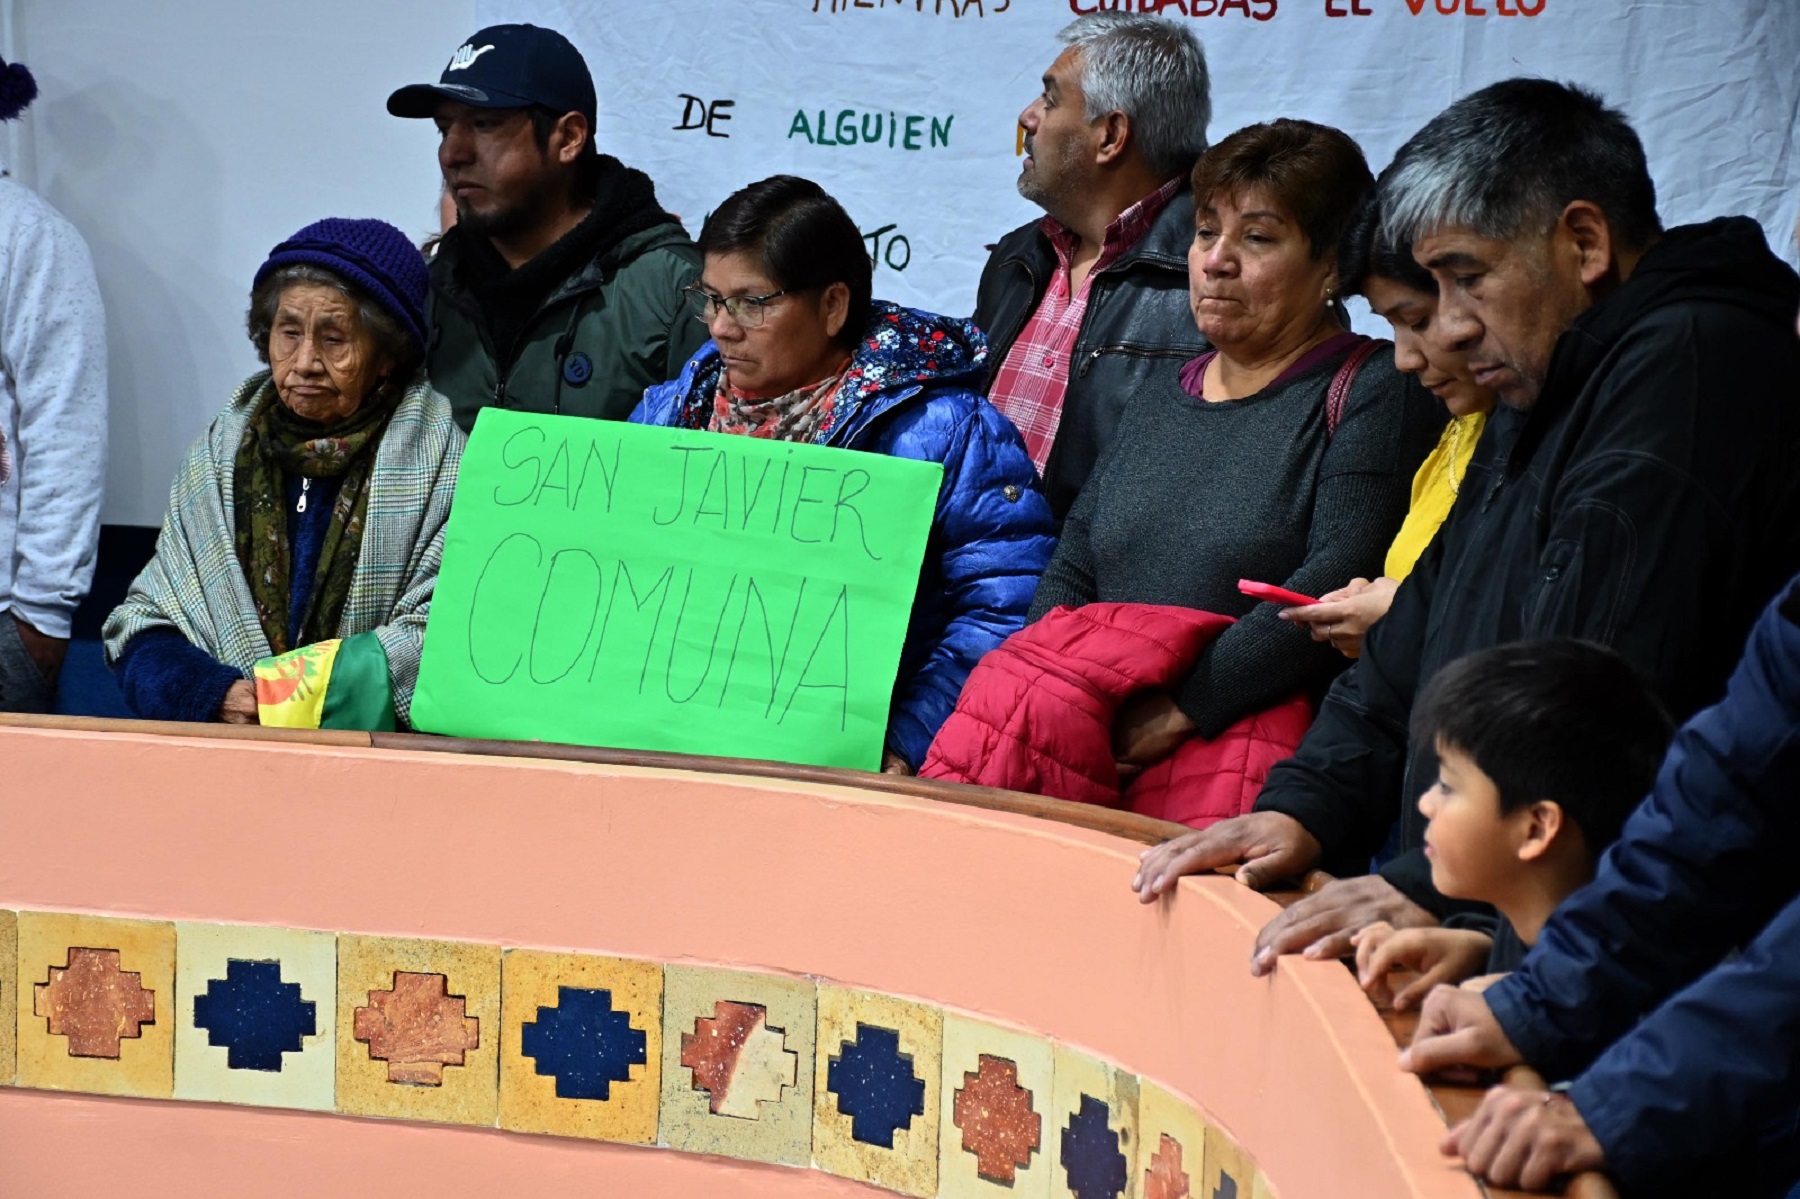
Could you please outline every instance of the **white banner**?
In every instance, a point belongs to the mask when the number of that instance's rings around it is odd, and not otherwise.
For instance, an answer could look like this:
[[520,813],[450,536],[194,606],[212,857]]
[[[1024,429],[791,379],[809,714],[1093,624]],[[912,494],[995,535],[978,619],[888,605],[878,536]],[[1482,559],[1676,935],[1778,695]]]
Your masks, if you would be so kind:
[[482,24],[522,20],[562,30],[584,52],[596,79],[599,148],[652,174],[662,202],[696,232],[709,210],[737,187],[778,172],[813,177],[839,199],[862,228],[876,261],[877,296],[953,314],[968,314],[987,245],[1039,211],[1017,196],[1017,115],[1036,95],[1041,74],[1059,52],[1054,33],[1077,15],[1100,8],[1155,12],[1192,27],[1204,42],[1213,76],[1213,140],[1252,122],[1289,115],[1332,124],[1355,136],[1378,172],[1405,138],[1454,98],[1500,78],[1526,73],[1572,81],[1597,90],[1627,113],[1646,143],[1667,224],[1733,213],[1755,215],[1790,261],[1800,200],[1800,3],[1795,0],[1119,0],[657,0],[653,3],[478,0]]

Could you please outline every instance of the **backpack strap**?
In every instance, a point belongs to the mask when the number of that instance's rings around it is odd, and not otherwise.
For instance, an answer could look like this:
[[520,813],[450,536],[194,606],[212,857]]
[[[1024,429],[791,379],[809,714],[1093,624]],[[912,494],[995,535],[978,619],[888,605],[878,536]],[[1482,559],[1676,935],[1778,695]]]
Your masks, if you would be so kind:
[[1352,387],[1361,367],[1368,357],[1379,349],[1389,347],[1391,343],[1383,339],[1369,339],[1357,345],[1340,365],[1333,378],[1327,394],[1326,409],[1328,437],[1333,436],[1339,424]]

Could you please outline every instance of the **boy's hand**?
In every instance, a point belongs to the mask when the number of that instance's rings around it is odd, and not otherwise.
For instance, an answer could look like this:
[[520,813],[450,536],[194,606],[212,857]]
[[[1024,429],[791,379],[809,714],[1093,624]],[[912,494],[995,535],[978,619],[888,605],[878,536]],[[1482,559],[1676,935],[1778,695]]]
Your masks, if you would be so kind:
[[[1439,983],[1454,983],[1475,975],[1485,965],[1493,944],[1489,937],[1479,932],[1438,928],[1412,928],[1397,930],[1384,921],[1361,930],[1351,939],[1357,950],[1356,961],[1359,985],[1378,1003],[1387,1004],[1398,1012],[1412,1008]],[[1392,992],[1386,979],[1390,972],[1403,969],[1417,973],[1418,977],[1398,992]]]
[[1499,1069],[1521,1063],[1522,1056],[1509,1040],[1481,994],[1455,987],[1439,986],[1427,996],[1411,1046],[1400,1054],[1400,1068],[1423,1076],[1454,1066]]

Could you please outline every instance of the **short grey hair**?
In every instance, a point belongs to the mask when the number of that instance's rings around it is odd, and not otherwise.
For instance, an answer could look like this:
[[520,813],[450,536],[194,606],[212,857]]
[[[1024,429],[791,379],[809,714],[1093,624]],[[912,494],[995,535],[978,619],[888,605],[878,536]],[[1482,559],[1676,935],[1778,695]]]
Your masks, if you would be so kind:
[[1202,44],[1190,29],[1158,16],[1104,10],[1080,17],[1058,33],[1060,42],[1081,51],[1085,116],[1091,121],[1116,110],[1130,118],[1133,138],[1149,166],[1165,178],[1188,172],[1208,144],[1206,131],[1211,117],[1210,80]]
[[1457,101],[1423,127],[1401,149],[1379,182],[1383,240],[1414,243],[1436,230],[1457,226],[1485,238],[1508,241],[1548,233],[1568,204],[1581,199],[1599,206],[1621,244],[1634,249],[1646,246],[1661,230],[1654,187],[1641,141],[1623,115],[1590,90],[1542,79],[1516,78],[1493,84]]
[[423,354],[415,338],[401,326],[396,318],[359,288],[331,270],[313,264],[288,264],[273,270],[253,287],[246,319],[247,331],[262,363],[269,364],[269,341],[282,292],[293,283],[310,283],[332,287],[342,293],[356,305],[360,322],[375,340],[377,354],[393,365],[392,378],[409,382],[423,363]]

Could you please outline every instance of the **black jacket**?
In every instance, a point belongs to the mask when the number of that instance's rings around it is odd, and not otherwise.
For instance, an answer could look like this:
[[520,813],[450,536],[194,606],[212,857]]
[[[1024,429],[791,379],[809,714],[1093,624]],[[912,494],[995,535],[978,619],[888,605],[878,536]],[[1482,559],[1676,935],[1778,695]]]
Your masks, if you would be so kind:
[[1407,726],[1414,697],[1440,666],[1472,651],[1519,639],[1574,636],[1613,646],[1644,673],[1679,720],[1718,698],[1760,609],[1800,567],[1800,350],[1793,331],[1800,279],[1769,252],[1759,226],[1745,217],[1668,231],[1618,290],[1579,317],[1557,343],[1542,393],[1530,413],[1496,409],[1447,523],[1366,637],[1361,660],[1335,683],[1296,756],[1272,769],[1256,808],[1291,814],[1323,843],[1330,871],[1361,874],[1399,815],[1403,853],[1382,872],[1397,888],[1441,915],[1450,906],[1431,889],[1416,801],[1436,772],[1432,745],[1409,745]]
[[[1069,379],[1057,435],[1044,472],[1044,487],[1058,522],[1065,516],[1111,438],[1127,401],[1149,380],[1209,348],[1198,330],[1188,302],[1187,251],[1194,237],[1194,211],[1191,193],[1184,185],[1133,248],[1092,278],[1083,323],[1072,350]],[[981,276],[974,320],[989,336],[990,356],[984,394],[990,392],[998,370],[1045,293],[1058,263],[1053,245],[1036,220],[1010,232],[996,246]]]

